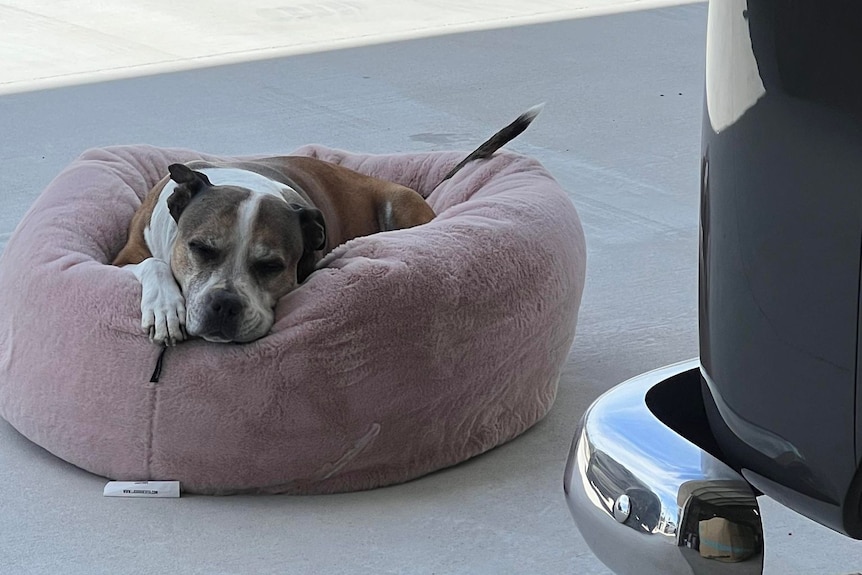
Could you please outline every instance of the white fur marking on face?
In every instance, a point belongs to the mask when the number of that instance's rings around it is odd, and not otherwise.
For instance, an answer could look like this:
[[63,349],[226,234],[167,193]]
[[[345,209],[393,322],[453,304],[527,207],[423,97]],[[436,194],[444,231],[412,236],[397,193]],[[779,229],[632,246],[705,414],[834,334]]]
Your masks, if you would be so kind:
[[234,266],[234,277],[240,276],[246,272],[248,264],[248,254],[251,243],[254,239],[253,224],[257,215],[261,201],[265,196],[265,194],[254,194],[240,204],[238,213],[237,224],[240,239],[236,249],[236,258]]
[[239,205],[237,222],[239,239],[235,249],[233,270],[230,274],[237,292],[247,304],[241,328],[241,334],[258,324],[262,319],[272,313],[271,308],[272,304],[266,292],[251,279],[249,268],[249,256],[256,240],[254,232],[254,224],[263,200],[268,194],[262,193],[253,195]]
[[291,187],[251,171],[234,168],[216,168],[204,168],[197,171],[206,175],[214,186],[233,186],[245,188],[256,194],[271,195],[287,201],[297,201],[305,205],[305,200]]

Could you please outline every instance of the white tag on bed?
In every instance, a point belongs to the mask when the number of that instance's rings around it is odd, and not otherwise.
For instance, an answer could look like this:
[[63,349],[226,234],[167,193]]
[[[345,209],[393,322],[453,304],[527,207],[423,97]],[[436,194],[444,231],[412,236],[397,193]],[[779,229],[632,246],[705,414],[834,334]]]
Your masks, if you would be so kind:
[[103,496],[110,497],[134,497],[157,498],[176,498],[180,497],[180,481],[144,481],[140,482],[122,481],[111,481],[106,484],[103,492]]

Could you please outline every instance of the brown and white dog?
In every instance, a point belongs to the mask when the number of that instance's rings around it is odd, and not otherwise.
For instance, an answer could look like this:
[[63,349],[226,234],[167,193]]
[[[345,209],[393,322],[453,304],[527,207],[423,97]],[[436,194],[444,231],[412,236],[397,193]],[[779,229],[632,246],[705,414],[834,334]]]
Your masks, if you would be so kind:
[[[112,264],[131,270],[142,284],[142,326],[154,343],[172,345],[192,335],[214,342],[248,342],[267,335],[274,321],[274,309],[278,300],[305,280],[325,254],[351,238],[428,223],[436,214],[418,193],[398,184],[370,177],[328,162],[301,156],[287,156],[240,162],[171,164],[168,174],[148,194],[132,221],[127,242]],[[450,171],[444,181],[470,161],[488,157],[526,128],[542,109],[537,105],[497,133]]]

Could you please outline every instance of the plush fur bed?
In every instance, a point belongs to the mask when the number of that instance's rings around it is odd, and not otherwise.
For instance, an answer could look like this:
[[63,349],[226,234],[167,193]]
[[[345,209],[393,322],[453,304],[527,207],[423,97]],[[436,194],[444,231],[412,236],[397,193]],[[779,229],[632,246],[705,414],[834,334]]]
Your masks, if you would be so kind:
[[127,146],[90,150],[70,165],[48,186],[23,219],[0,258],[0,415],[30,440],[79,467],[115,480],[177,479],[186,492],[221,494],[241,492],[321,493],[365,489],[405,481],[470,458],[519,435],[545,415],[554,401],[559,374],[572,342],[584,282],[585,244],[577,213],[563,190],[536,160],[507,152],[469,165],[431,194],[431,189],[463,155],[453,152],[368,157],[310,145],[294,153],[314,156],[414,188],[426,197],[439,216],[428,225],[356,239],[336,249],[301,287],[281,300],[272,334],[245,346],[190,340],[166,351],[159,383],[149,383],[160,352],[139,328],[140,285],[129,272],[107,265],[123,245],[129,221],[143,196],[173,162],[216,158],[185,150]]

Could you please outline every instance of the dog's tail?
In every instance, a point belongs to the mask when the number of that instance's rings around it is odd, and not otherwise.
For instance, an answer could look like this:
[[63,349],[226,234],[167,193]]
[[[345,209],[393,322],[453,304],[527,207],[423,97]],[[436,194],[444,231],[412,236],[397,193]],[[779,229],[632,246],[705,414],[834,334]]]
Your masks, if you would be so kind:
[[493,135],[448,172],[444,178],[439,182],[435,188],[444,182],[449,179],[467,164],[473,160],[489,158],[498,150],[526,130],[527,128],[543,109],[545,103],[541,103],[530,108],[511,123]]

